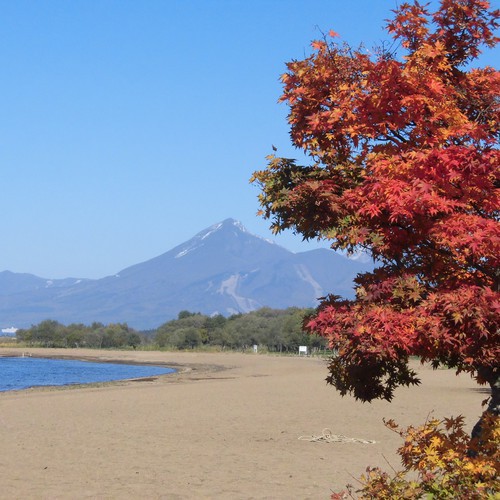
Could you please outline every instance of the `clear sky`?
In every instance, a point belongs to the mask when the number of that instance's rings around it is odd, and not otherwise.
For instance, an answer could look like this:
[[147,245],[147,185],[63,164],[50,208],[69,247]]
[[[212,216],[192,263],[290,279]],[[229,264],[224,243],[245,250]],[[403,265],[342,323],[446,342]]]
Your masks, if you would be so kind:
[[[2,211],[0,218],[0,270],[32,273],[45,278],[100,278],[168,251],[206,227],[229,217],[239,220],[251,232],[274,240],[294,252],[318,247],[318,242],[306,243],[290,233],[274,239],[268,228],[269,222],[256,217],[258,189],[247,182],[254,170],[264,167],[273,143],[281,155],[302,158],[302,153],[290,148],[286,106],[277,104],[286,61],[302,58],[310,52],[310,41],[333,29],[347,42],[356,46],[363,41],[368,49],[389,38],[382,26],[398,2],[389,0],[0,0],[0,196]],[[498,53],[485,56],[488,64],[498,63]]]

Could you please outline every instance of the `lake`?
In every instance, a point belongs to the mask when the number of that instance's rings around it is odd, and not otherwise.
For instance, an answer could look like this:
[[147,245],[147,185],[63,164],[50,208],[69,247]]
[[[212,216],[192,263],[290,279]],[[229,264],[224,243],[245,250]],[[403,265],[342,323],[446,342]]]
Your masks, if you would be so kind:
[[148,377],[173,373],[175,369],[151,365],[133,365],[114,363],[103,363],[75,360],[67,360],[25,357],[0,357],[0,392],[24,389],[39,386],[56,386],[114,381],[135,378]]

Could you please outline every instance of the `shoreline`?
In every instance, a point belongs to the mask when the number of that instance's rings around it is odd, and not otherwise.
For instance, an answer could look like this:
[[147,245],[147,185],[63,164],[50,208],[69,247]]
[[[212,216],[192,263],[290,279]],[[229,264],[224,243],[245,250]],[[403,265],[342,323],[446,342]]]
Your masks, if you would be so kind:
[[0,393],[8,393],[25,391],[48,390],[62,390],[74,388],[83,388],[87,386],[100,387],[129,381],[132,382],[150,382],[154,381],[159,377],[169,376],[175,373],[183,373],[189,371],[189,367],[177,365],[172,367],[173,363],[155,362],[150,362],[146,360],[140,362],[133,360],[129,361],[111,358],[112,359],[106,359],[101,356],[97,356],[68,354],[48,354],[38,351],[34,354],[23,349],[16,350],[13,352],[1,352],[0,348],[0,358],[21,359],[26,358],[52,360],[67,361],[78,361],[99,364],[110,364],[128,366],[156,367],[171,370],[167,373],[154,374],[132,377],[127,377],[101,381],[79,382],[70,382],[62,384],[38,384],[30,386],[5,390],[1,389]]
[[[152,352],[157,353],[169,353],[173,351],[131,351],[90,349],[42,348],[36,348],[30,348],[29,353],[26,357],[45,359],[85,361],[96,363],[106,363],[142,366],[154,366],[173,369],[174,372],[157,375],[150,375],[142,377],[127,378],[100,382],[78,383],[58,385],[41,385],[6,391],[0,391],[0,395],[5,393],[67,390],[79,388],[124,385],[128,383],[147,382],[156,382],[166,377],[173,377],[177,376],[176,380],[189,374],[196,376],[198,381],[203,374],[215,373],[227,370],[228,366],[220,365],[180,363],[172,361],[154,361],[146,359],[141,360],[131,359],[126,359],[120,354],[135,353],[139,352],[144,353]],[[29,352],[24,348],[0,348],[0,357],[24,357],[18,353],[24,354]]]
[[[482,389],[466,376],[456,377],[453,371],[416,366],[423,383],[418,387],[397,389],[393,403],[379,401],[366,405],[348,397],[341,398],[332,387],[326,385],[326,361],[317,358],[285,357],[260,354],[147,351],[99,351],[80,349],[28,349],[32,354],[95,361],[164,365],[181,371],[148,379],[131,379],[114,382],[0,392],[0,436],[4,458],[0,460],[2,483],[1,499],[90,498],[136,498],[169,499],[328,498],[332,490],[342,489],[363,473],[368,465],[400,469],[396,448],[402,444],[400,437],[383,426],[382,418],[392,418],[403,426],[423,423],[431,411],[437,417],[464,415],[470,430],[481,413]],[[298,439],[304,436],[321,435],[323,429],[330,429],[332,433],[377,442],[373,444],[353,443],[315,443]],[[9,353],[19,354],[24,349],[0,348],[0,356]]]

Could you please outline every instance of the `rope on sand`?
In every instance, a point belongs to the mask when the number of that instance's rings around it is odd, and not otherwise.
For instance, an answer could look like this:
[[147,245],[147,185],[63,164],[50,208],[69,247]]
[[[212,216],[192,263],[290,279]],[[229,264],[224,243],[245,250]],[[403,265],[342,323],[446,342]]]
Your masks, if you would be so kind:
[[297,439],[312,442],[325,442],[330,443],[335,442],[356,443],[369,444],[373,444],[377,442],[373,440],[368,440],[356,438],[347,437],[342,435],[338,435],[332,434],[331,430],[327,428],[322,430],[322,435],[316,436],[301,436]]

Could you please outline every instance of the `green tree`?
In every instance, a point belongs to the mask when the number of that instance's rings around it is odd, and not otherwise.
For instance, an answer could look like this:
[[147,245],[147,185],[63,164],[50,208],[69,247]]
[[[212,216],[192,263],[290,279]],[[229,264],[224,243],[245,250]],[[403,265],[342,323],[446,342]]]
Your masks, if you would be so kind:
[[29,345],[33,345],[33,331],[32,327],[27,329],[19,329],[16,333],[16,338],[18,342],[20,342],[25,343]]
[[139,346],[140,346],[142,342],[142,338],[141,337],[137,332],[133,331],[132,331],[128,333],[127,338],[127,345],[132,347],[135,349]]
[[178,320],[180,320],[188,318],[192,316],[194,316],[198,313],[194,313],[187,310],[183,310],[178,313]]
[[217,345],[223,347],[227,344],[227,340],[222,333],[227,320],[224,316],[218,314],[214,316],[207,317],[204,323],[204,327],[206,334],[206,339],[205,343],[212,345]]
[[207,340],[206,323],[208,317],[197,313],[191,313],[187,311],[181,311],[178,316],[178,319],[169,321],[159,327],[155,336],[155,342],[160,348],[169,347],[184,348],[184,333],[179,331],[193,329],[197,331],[197,336],[199,340],[199,344]]
[[32,337],[35,342],[40,344],[45,347],[65,347],[66,343],[64,337],[64,326],[58,322],[53,320],[45,320],[33,328],[33,332]]
[[185,328],[182,328],[177,331],[178,338],[178,342],[177,347],[183,349],[189,348],[192,349],[201,345],[202,341],[200,333],[200,330],[194,327],[189,327]]
[[65,329],[65,333],[67,345],[69,347],[77,348],[84,345],[85,341],[86,334],[88,329],[85,325],[81,324],[69,324]]

